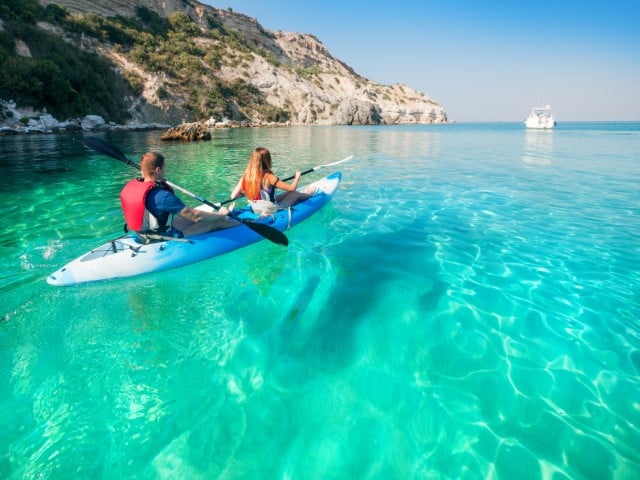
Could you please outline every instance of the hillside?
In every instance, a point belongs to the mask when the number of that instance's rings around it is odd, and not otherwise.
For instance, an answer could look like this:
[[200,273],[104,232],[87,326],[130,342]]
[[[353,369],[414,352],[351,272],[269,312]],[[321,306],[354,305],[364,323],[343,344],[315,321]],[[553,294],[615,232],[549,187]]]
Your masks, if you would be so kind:
[[[441,123],[447,121],[446,112],[435,100],[405,85],[382,85],[364,78],[343,62],[333,57],[315,36],[307,34],[265,30],[256,20],[239,13],[218,9],[190,0],[106,0],[99,2],[83,0],[23,0],[20,6],[10,0],[0,0],[0,60],[5,59],[0,67],[0,100],[16,102],[17,107],[31,108],[35,116],[44,109],[58,119],[97,113],[110,122],[135,124],[148,123],[176,124],[183,121],[228,120],[255,125],[270,123],[309,124],[362,124]],[[6,112],[0,112],[0,121],[6,124],[19,120]]]

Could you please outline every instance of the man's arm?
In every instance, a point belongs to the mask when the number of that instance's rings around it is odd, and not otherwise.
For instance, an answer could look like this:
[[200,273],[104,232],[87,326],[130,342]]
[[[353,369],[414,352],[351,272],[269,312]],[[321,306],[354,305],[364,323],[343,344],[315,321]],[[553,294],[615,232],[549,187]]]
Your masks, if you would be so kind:
[[230,212],[227,208],[223,206],[216,212],[209,212],[185,206],[179,213],[180,216],[195,223],[203,222],[211,222],[220,220],[220,218],[225,216]]

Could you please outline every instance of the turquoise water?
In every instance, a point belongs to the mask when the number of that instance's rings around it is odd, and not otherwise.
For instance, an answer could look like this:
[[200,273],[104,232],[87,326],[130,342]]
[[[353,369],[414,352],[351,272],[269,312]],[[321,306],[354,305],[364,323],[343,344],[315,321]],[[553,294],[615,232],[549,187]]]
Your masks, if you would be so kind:
[[[5,223],[0,239],[0,479],[127,478],[150,479],[202,478],[365,479],[636,479],[640,472],[640,123],[560,123],[555,131],[527,131],[519,124],[470,124],[393,127],[318,127],[214,131],[213,142],[181,145],[159,143],[159,131],[104,135],[136,161],[146,149],[161,149],[169,159],[167,178],[212,200],[225,200],[255,145],[270,147],[280,176],[354,154],[353,160],[340,165],[344,180],[331,205],[288,233],[291,245],[286,249],[265,241],[230,254],[176,270],[131,279],[65,288],[47,286],[46,275],[122,230],[118,191],[135,172],[124,164],[86,151],[76,136],[0,137],[0,205]],[[323,169],[303,179],[319,179]]]

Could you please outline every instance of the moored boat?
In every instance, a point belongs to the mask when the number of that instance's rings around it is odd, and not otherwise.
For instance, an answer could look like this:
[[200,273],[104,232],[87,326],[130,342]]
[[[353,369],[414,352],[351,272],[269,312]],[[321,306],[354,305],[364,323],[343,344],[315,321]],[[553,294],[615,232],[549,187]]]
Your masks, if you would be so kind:
[[[175,268],[227,253],[262,240],[264,237],[243,223],[236,227],[228,228],[186,238],[141,244],[133,233],[109,241],[74,260],[47,277],[47,283],[56,286],[64,286],[133,276]],[[268,225],[280,231],[285,231],[308,218],[327,204],[335,193],[341,181],[341,172],[336,172],[303,188],[314,193],[307,199],[289,208],[279,210],[270,215],[260,217],[247,206],[238,210],[236,215],[239,219],[252,221]],[[197,208],[212,211],[211,206],[203,205]]]
[[524,123],[527,128],[540,129],[552,129],[556,124],[550,104],[542,107],[534,107],[527,118]]

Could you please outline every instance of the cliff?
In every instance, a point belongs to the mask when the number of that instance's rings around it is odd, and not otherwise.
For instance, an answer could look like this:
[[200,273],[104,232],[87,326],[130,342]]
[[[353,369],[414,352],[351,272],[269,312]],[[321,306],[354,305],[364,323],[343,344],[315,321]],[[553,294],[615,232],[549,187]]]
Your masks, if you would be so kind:
[[[130,124],[175,124],[184,121],[220,121],[228,119],[254,125],[273,123],[306,124],[376,124],[443,123],[447,121],[447,113],[436,101],[406,85],[383,85],[364,78],[343,62],[332,57],[320,40],[308,34],[266,30],[254,19],[242,14],[214,8],[191,0],[106,0],[99,2],[84,0],[39,0],[43,8],[52,3],[63,8],[77,25],[83,17],[97,23],[99,16],[120,22],[106,26],[113,28],[125,23],[123,19],[151,18],[150,13],[165,21],[171,30],[164,38],[172,40],[182,34],[186,52],[170,52],[165,55],[174,64],[179,56],[192,73],[182,73],[179,67],[165,68],[149,60],[150,52],[162,51],[167,42],[141,53],[137,38],[132,44],[107,36],[69,30],[67,19],[64,28],[49,21],[38,21],[37,27],[82,49],[108,59],[120,75],[138,87],[126,97]],[[16,51],[29,56],[29,45],[16,38]]]

